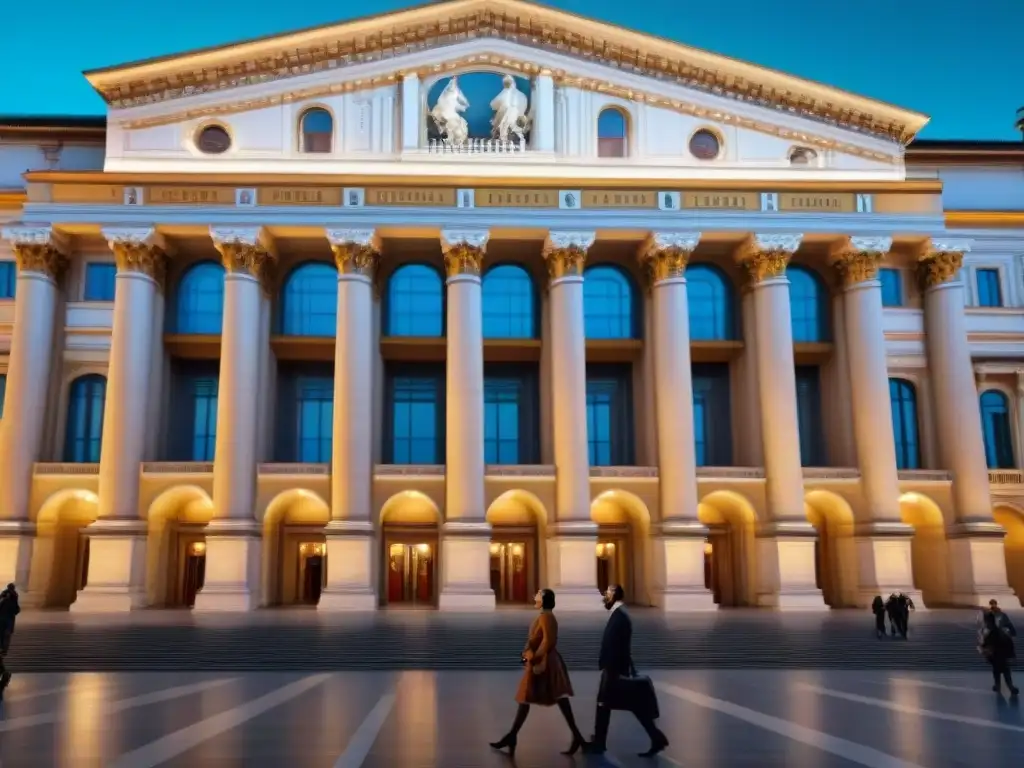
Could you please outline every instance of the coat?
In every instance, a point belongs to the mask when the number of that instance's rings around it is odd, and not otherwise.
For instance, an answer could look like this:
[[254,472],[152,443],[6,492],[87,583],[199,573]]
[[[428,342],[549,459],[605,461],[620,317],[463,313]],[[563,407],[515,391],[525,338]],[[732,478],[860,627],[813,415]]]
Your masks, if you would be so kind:
[[557,649],[558,629],[557,621],[551,612],[543,611],[531,625],[523,657],[528,657],[515,699],[518,703],[545,706],[555,705],[558,699],[573,696],[573,690],[565,664]]

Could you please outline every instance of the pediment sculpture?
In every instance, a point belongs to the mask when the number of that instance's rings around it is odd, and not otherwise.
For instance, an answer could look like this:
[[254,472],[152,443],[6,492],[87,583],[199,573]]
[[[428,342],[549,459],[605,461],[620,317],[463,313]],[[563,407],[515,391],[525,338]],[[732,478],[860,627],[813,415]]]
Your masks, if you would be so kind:
[[518,89],[513,77],[506,75],[503,79],[503,89],[489,104],[494,113],[491,121],[492,131],[492,138],[497,139],[502,142],[510,142],[515,136],[519,143],[525,142],[525,133],[529,128],[530,118],[527,113],[528,101],[527,96]]
[[438,98],[434,107],[428,112],[444,141],[453,146],[460,146],[466,143],[469,137],[469,129],[467,121],[461,114],[469,108],[470,103],[458,87],[457,78],[453,76]]

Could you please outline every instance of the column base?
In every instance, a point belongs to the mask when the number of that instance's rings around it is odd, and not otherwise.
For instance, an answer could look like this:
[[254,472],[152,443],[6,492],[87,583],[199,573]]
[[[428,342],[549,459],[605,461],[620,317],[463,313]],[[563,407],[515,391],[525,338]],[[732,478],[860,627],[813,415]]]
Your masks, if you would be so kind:
[[204,586],[197,594],[193,610],[197,612],[248,612],[260,606],[260,580],[261,542],[259,526],[252,520],[222,520],[210,522],[203,531],[206,537],[206,560]]
[[104,520],[100,519],[84,529],[89,538],[89,563],[86,587],[79,592],[70,610],[76,613],[96,613],[127,612],[145,607],[147,603],[145,584],[146,573],[147,531],[145,522],[138,520]]
[[856,607],[870,608],[876,595],[885,599],[891,594],[900,592],[911,597],[917,610],[925,610],[922,594],[915,586],[913,578],[911,545],[914,532],[912,526],[897,522],[884,521],[860,526],[855,531],[857,555],[857,576]]
[[778,521],[764,525],[758,532],[757,545],[758,592],[756,605],[786,610],[819,611],[828,609],[821,592],[816,585],[816,557],[815,553],[816,531],[810,523],[799,521]]
[[662,523],[661,534],[655,541],[654,552],[659,586],[652,595],[654,604],[666,612],[716,611],[718,607],[714,601],[714,595],[705,587],[704,580],[705,545],[708,529],[697,521],[671,520]]
[[484,521],[451,521],[442,526],[441,553],[441,589],[437,605],[440,611],[469,612],[494,611],[496,604],[495,596],[490,584],[490,548],[492,527]]
[[327,583],[322,592],[317,607],[320,612],[344,612],[375,611],[378,606],[378,597],[375,587],[374,570],[376,537],[371,523],[358,521],[333,520],[325,527],[326,545]]
[[1018,600],[1008,582],[1005,564],[1004,545],[1005,530],[992,520],[959,522],[947,530],[948,554],[951,578],[950,589],[950,603],[958,607],[987,607],[989,600],[996,599],[1004,606],[1015,606]]
[[29,580],[36,529],[34,524],[26,521],[14,521],[0,521],[0,588],[5,588],[8,583],[14,583],[18,590],[22,607],[29,607],[32,603]]
[[547,544],[547,566],[549,586],[556,594],[556,609],[560,611],[589,612],[598,612],[604,609],[601,595],[598,591],[596,553],[598,526],[590,521],[568,521],[557,523]]

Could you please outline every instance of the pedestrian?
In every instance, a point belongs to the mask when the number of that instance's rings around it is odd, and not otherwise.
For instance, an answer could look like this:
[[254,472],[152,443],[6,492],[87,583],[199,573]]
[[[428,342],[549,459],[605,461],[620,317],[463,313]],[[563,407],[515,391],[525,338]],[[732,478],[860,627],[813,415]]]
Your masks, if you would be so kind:
[[904,593],[898,591],[897,596],[899,611],[900,622],[899,627],[903,639],[907,639],[909,630],[909,620],[910,612],[916,609],[911,597]]
[[994,683],[992,690],[1001,694],[1001,684],[1004,679],[1011,696],[1016,697],[1020,691],[1014,686],[1009,666],[1011,660],[1015,658],[1015,646],[1013,640],[1009,634],[998,627],[996,615],[990,611],[984,613],[984,625],[981,645],[979,649],[991,666]]
[[15,628],[15,619],[20,612],[19,597],[14,583],[10,583],[0,594],[0,698],[2,698],[3,692],[9,684],[11,679],[11,673],[7,670],[5,662],[10,646],[11,639]]
[[1007,634],[1012,638],[1016,638],[1016,630],[1009,616],[1004,612],[1000,608],[997,600],[993,599],[989,601],[989,611],[995,618],[996,625],[999,629]]
[[875,626],[877,638],[881,639],[885,637],[885,617],[886,613],[885,608],[885,603],[880,595],[876,595],[872,604],[872,609],[875,619]]
[[890,594],[885,603],[885,611],[889,621],[890,632],[891,636],[895,637],[897,632],[898,616],[898,600],[896,592]]

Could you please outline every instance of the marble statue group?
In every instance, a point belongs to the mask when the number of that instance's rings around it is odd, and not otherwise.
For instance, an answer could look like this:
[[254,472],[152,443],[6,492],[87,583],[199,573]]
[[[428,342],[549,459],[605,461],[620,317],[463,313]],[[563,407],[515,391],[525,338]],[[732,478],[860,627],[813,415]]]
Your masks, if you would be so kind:
[[[506,75],[503,79],[503,89],[489,102],[493,113],[491,121],[491,138],[503,142],[523,143],[532,118],[528,113],[528,98],[517,87],[513,77]],[[452,146],[462,146],[469,138],[469,126],[462,114],[469,108],[470,103],[458,86],[457,77],[453,76],[439,96],[429,114],[444,141]]]

